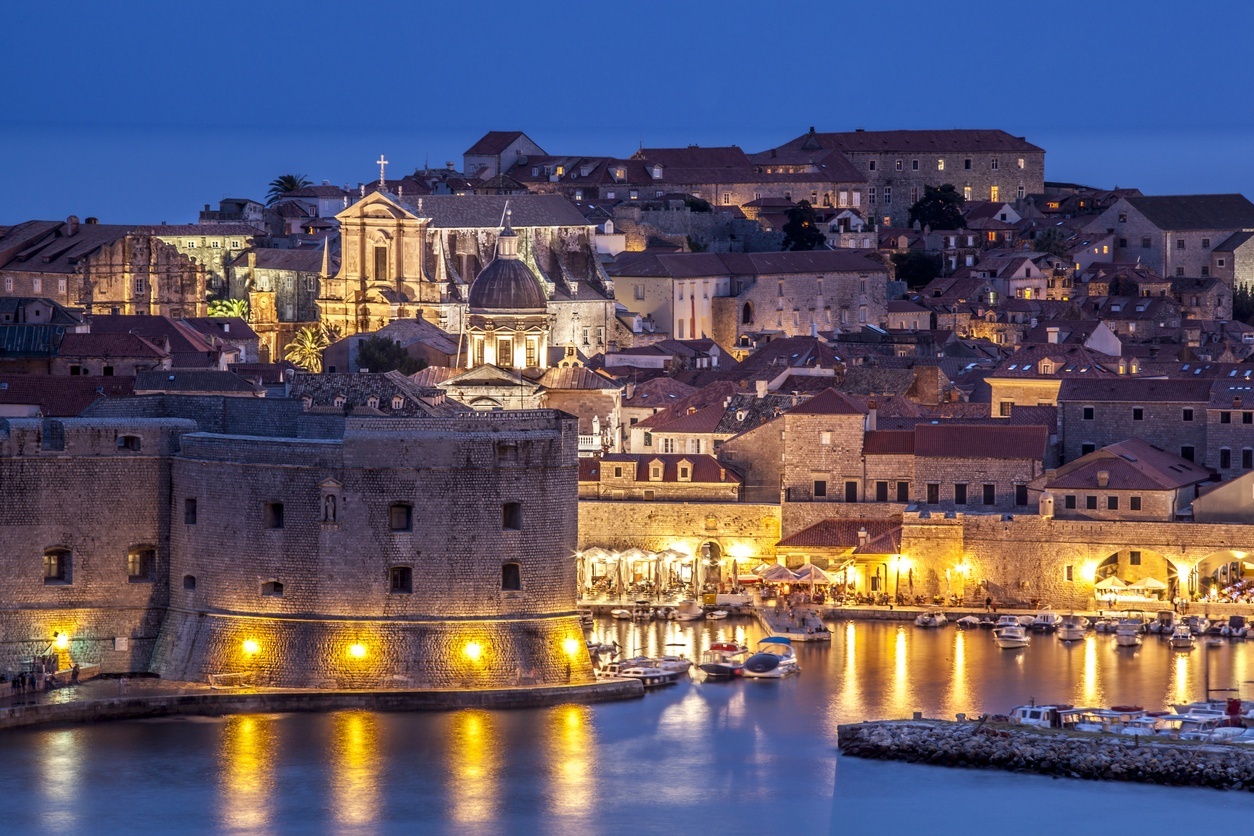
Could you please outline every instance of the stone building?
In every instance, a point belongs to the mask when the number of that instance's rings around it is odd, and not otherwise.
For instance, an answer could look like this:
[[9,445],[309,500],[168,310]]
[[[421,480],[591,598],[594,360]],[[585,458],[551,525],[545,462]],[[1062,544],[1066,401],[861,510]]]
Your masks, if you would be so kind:
[[1210,466],[1207,442],[1207,410],[1214,381],[1210,379],[1161,379],[1129,377],[1110,379],[1067,379],[1062,381],[1058,395],[1061,457],[1068,463],[1125,439],[1136,438],[1189,460]]
[[580,460],[579,495],[581,500],[644,500],[692,502],[734,502],[740,500],[741,482],[739,475],[708,454],[644,454],[609,454],[598,459],[586,458]]
[[49,648],[55,634],[69,637],[59,663],[99,664],[106,671],[152,671],[167,679],[203,681],[207,675],[235,673],[259,684],[353,688],[481,687],[590,681],[591,672],[575,610],[576,446],[574,421],[557,412],[391,416],[349,416],[302,410],[301,400],[155,397],[107,402],[112,415],[61,421],[16,418],[0,423],[0,556],[7,606],[0,618],[0,667],[9,669]]
[[250,323],[259,336],[265,357],[275,359],[282,357],[284,349],[302,326],[319,321],[320,314],[317,303],[323,281],[338,269],[338,257],[333,256],[329,237],[317,248],[278,249],[274,248],[249,248],[227,265],[227,280],[230,297],[247,299],[249,303]]
[[227,266],[242,253],[253,245],[254,240],[262,237],[257,228],[247,223],[219,223],[213,224],[162,225],[141,227],[138,231],[151,236],[171,246],[205,269],[207,292],[225,296],[229,288]]
[[75,215],[64,221],[30,221],[5,229],[0,236],[0,296],[47,297],[64,306],[83,308],[89,313],[137,314],[179,317],[204,315],[206,304],[206,269],[157,236],[138,227],[98,224],[92,217],[81,223]]

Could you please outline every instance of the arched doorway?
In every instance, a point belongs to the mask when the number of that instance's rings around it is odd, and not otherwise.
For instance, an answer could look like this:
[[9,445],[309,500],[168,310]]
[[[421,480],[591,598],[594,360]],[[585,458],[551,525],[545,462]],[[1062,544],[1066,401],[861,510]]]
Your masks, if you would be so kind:
[[712,585],[716,588],[721,582],[723,573],[722,566],[723,550],[717,541],[711,540],[702,544],[699,551],[699,556],[702,563],[702,576],[706,586]]
[[745,302],[742,311],[742,324],[753,324],[753,307],[751,302]]
[[1254,586],[1254,561],[1246,551],[1227,549],[1209,554],[1198,563],[1195,570],[1196,576],[1196,592],[1203,597],[1220,598],[1227,600],[1251,600],[1254,596],[1254,592],[1246,593],[1246,585]]
[[1159,600],[1170,600],[1179,594],[1179,580],[1174,565],[1160,553],[1149,549],[1130,547],[1111,554],[1098,564],[1095,571],[1094,582],[1098,601],[1116,601],[1126,599],[1131,603]]

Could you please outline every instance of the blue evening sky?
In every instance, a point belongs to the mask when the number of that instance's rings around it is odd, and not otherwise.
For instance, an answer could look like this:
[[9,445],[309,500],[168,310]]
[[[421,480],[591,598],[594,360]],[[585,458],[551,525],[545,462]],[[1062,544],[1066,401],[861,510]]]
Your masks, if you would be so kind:
[[176,0],[3,0],[0,29],[0,224],[77,214],[111,222],[191,222],[202,205],[227,196],[264,197],[267,182],[285,171],[351,185],[378,176],[372,161],[385,152],[393,175],[454,160],[487,129],[522,129],[550,153],[629,155],[639,146],[738,144],[750,152],[777,145],[808,130],[980,127],[1004,129],[1046,148],[1046,179],[1138,187],[1150,194],[1238,191],[1254,196],[1253,3],[1198,0],[1184,5],[1160,0],[944,3],[927,0],[876,2],[766,0],[581,2],[523,0],[459,3],[422,0],[227,0],[193,3]]

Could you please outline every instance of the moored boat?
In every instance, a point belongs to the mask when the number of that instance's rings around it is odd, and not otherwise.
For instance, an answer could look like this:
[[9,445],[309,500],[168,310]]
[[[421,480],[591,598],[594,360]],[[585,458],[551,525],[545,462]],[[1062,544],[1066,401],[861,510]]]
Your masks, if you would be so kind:
[[1080,641],[1085,638],[1087,631],[1087,620],[1082,617],[1071,615],[1063,619],[1057,628],[1056,634],[1058,639],[1065,642]]
[[1037,632],[1051,632],[1057,629],[1062,621],[1061,617],[1048,606],[1041,608],[1033,618],[1031,624],[1031,629]]
[[1181,624],[1174,629],[1168,641],[1169,644],[1173,650],[1181,650],[1186,651],[1194,649],[1195,645],[1195,639],[1188,625],[1186,624]]
[[719,609],[711,611],[706,614],[706,618],[712,620],[719,620],[726,619],[729,615],[728,611]]
[[613,618],[623,620],[632,618],[632,611],[624,608],[616,608],[610,610],[610,614]]
[[964,629],[977,628],[981,626],[981,620],[977,617],[973,615],[969,615],[957,619],[955,623],[956,626]]
[[993,631],[994,641],[1000,649],[1014,649],[1027,647],[1030,642],[1026,627],[1018,624],[997,627]]
[[777,679],[801,672],[793,648],[789,639],[777,635],[759,640],[757,652],[747,658],[743,667],[743,676],[758,679]]
[[1161,635],[1170,635],[1173,631],[1177,622],[1177,617],[1175,611],[1160,611],[1154,621],[1149,624],[1148,629],[1150,633]]
[[742,675],[745,661],[748,655],[748,647],[729,642],[717,642],[712,644],[710,648],[703,653],[698,667],[711,679],[729,679]]
[[1209,619],[1198,615],[1188,615],[1181,618],[1181,623],[1187,627],[1192,635],[1199,635],[1205,632],[1210,624]]
[[916,617],[914,621],[916,626],[927,628],[942,627],[948,624],[948,619],[943,611],[936,609],[931,609]]
[[675,611],[675,618],[680,621],[690,621],[699,620],[705,618],[706,614],[703,608],[696,602],[692,600],[685,600],[679,604]]

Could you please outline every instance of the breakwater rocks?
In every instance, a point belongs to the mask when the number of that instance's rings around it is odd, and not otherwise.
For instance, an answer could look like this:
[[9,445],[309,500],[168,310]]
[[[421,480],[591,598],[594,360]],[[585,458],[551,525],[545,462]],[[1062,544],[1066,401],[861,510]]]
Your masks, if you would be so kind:
[[855,757],[970,768],[990,768],[1093,780],[1109,780],[1254,791],[1254,747],[1173,741],[1164,742],[1129,736],[1033,731],[969,722],[924,721],[872,722],[838,727],[839,748],[844,754]]

